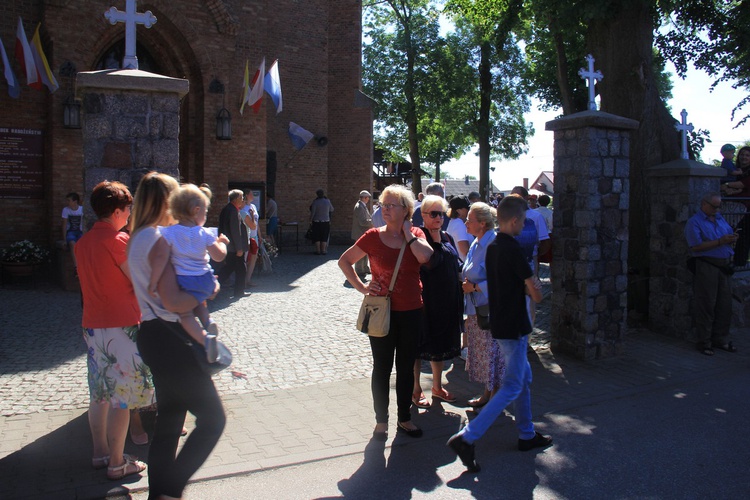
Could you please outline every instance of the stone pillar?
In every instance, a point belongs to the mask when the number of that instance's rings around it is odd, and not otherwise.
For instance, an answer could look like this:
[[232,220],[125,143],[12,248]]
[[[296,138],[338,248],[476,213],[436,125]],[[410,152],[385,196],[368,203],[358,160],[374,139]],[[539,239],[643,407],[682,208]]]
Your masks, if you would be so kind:
[[685,266],[689,254],[684,232],[686,221],[699,210],[700,199],[709,192],[719,192],[720,178],[726,174],[724,170],[691,160],[680,159],[648,169],[650,191],[655,195],[651,197],[650,232],[649,324],[652,331],[692,341],[692,320],[690,312],[690,304],[692,297],[692,275]]
[[627,309],[627,269],[630,160],[629,155],[630,130],[637,129],[637,121],[597,111],[585,111],[548,122],[545,129],[554,131],[554,225],[555,229],[554,256],[551,268],[552,292],[551,346],[554,351],[567,353],[583,361],[614,356],[620,352],[626,331]]
[[189,87],[188,80],[167,77],[137,70],[126,69],[77,73],[76,94],[82,101],[82,117],[84,194],[83,203],[88,226],[96,219],[90,208],[89,199],[94,186],[104,180],[123,182],[134,192],[142,175],[154,169],[179,177],[179,115],[181,98],[187,94]]

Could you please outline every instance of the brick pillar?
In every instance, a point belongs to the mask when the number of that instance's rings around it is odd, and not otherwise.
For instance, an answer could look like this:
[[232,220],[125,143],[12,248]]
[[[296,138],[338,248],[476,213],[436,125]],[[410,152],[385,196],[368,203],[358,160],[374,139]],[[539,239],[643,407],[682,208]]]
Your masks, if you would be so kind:
[[626,330],[627,308],[627,278],[629,191],[629,133],[639,125],[636,121],[598,111],[585,111],[548,122],[545,129],[554,131],[554,225],[555,229],[554,256],[551,268],[552,289],[551,347],[554,351],[567,353],[582,360],[616,356],[621,349]]
[[76,92],[82,103],[83,171],[85,192],[83,202],[87,225],[91,225],[96,218],[91,211],[89,200],[93,187],[103,180],[120,181],[127,185],[133,194],[142,175],[154,169],[179,177],[179,121],[180,99],[188,93],[189,84],[187,80],[167,77],[137,70],[106,70],[78,73],[76,81]]
[[719,181],[726,171],[696,161],[680,159],[648,169],[650,191],[656,195],[651,197],[650,233],[649,324],[652,331],[692,341],[692,320],[690,312],[690,304],[692,297],[692,275],[686,268],[688,249],[684,234],[685,223],[699,209],[700,199],[709,192],[719,192]]

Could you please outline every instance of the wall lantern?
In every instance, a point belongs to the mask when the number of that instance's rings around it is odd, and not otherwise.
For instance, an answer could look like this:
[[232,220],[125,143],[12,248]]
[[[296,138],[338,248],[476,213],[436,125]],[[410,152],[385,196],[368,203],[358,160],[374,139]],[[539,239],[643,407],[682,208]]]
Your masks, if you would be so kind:
[[71,94],[65,101],[63,105],[63,123],[65,128],[72,129],[81,129],[81,124],[80,103],[76,101],[74,97]]
[[229,112],[226,108],[222,108],[219,112],[216,119],[216,138],[219,140],[231,140],[231,116]]

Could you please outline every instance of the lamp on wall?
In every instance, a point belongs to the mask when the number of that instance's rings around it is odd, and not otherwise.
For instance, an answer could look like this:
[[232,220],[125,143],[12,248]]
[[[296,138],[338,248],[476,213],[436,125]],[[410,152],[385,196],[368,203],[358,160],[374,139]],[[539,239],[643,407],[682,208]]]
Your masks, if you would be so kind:
[[63,105],[63,123],[65,128],[72,129],[81,129],[81,119],[80,110],[81,106],[79,102],[75,100],[74,96],[70,95],[65,101]]
[[[65,128],[74,129],[81,129],[81,107],[80,102],[76,100],[74,95],[71,93],[66,99],[63,104],[63,124]],[[77,74],[77,68],[71,61],[67,61],[59,68],[59,75],[67,80],[71,87],[71,91],[72,93],[73,80]]]
[[219,112],[216,119],[216,138],[219,140],[231,140],[231,116],[229,112],[226,108],[222,108]]

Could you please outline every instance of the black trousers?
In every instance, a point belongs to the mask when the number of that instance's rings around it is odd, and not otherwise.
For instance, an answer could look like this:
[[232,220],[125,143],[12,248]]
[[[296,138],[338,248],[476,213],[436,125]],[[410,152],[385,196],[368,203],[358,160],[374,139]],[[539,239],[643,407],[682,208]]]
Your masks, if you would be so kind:
[[414,382],[414,374],[413,369],[417,354],[417,349],[423,323],[423,309],[409,311],[391,311],[390,328],[388,335],[384,337],[370,337],[370,341],[373,359],[373,368],[371,382],[374,409],[377,423],[388,423],[390,377],[393,366],[395,352],[397,411],[398,421],[402,422],[411,421],[410,407]]
[[[169,328],[182,329],[179,323],[166,324],[160,320],[149,320],[141,324],[137,340],[139,352],[152,373],[157,401],[157,413],[155,430],[148,457],[149,499],[154,499],[161,495],[166,495],[179,498],[191,476],[198,470],[208,457],[218,441],[225,426],[225,416],[221,401],[211,378],[200,369],[191,351]],[[189,435],[178,456],[176,453],[187,411],[196,416],[196,427]]]
[[232,252],[227,254],[224,265],[218,272],[218,279],[222,287],[233,272],[235,275],[234,290],[233,294],[236,296],[241,296],[244,291],[246,274],[246,264],[243,256],[237,256],[235,252]]

